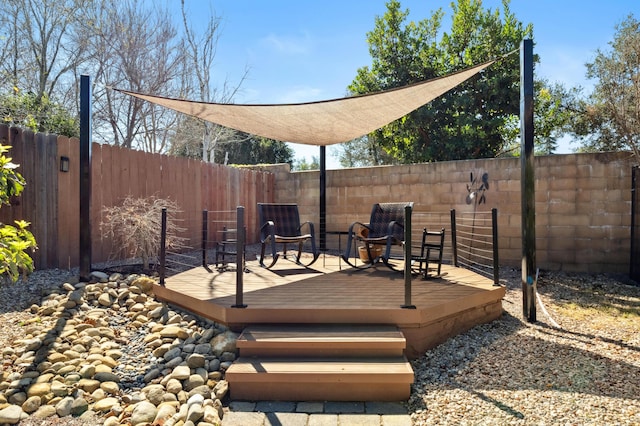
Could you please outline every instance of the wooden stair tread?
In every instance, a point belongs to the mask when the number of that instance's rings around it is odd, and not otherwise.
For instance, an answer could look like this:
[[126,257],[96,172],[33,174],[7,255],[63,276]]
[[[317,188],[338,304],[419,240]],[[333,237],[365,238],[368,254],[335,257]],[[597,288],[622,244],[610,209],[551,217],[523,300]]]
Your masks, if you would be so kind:
[[374,342],[379,345],[388,345],[405,347],[406,341],[401,331],[393,326],[361,326],[357,325],[343,326],[332,326],[328,325],[314,326],[275,326],[266,325],[262,326],[249,326],[242,332],[237,341],[238,348],[248,347],[263,344],[298,344],[305,343],[360,344],[370,342]]
[[229,368],[226,373],[227,380],[231,382],[248,381],[255,382],[283,380],[292,380],[295,375],[299,376],[295,381],[304,382],[311,381],[334,380],[336,376],[340,376],[342,381],[357,380],[362,383],[394,382],[413,383],[414,374],[410,364],[405,357],[400,357],[384,357],[355,359],[351,358],[255,358],[239,357]]

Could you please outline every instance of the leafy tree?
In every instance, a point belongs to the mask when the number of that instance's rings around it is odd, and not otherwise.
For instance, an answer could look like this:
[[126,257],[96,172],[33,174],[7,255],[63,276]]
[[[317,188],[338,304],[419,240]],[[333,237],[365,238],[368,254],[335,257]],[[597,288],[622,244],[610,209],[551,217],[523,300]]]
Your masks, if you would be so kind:
[[262,137],[254,136],[239,132],[238,135],[242,135],[242,139],[238,141],[233,140],[229,141],[218,142],[215,152],[215,162],[222,164],[264,164],[287,163],[291,164],[293,161],[293,150],[286,143]]
[[[16,282],[21,274],[33,272],[33,261],[29,253],[37,248],[35,238],[28,229],[29,223],[23,220],[16,220],[14,226],[0,223],[0,275],[4,282]],[[9,151],[9,146],[0,145],[0,205],[9,205],[11,198],[19,196],[23,190],[25,183],[23,178],[16,170],[18,166],[12,162],[12,158],[3,155]]]
[[337,146],[333,153],[334,157],[338,158],[339,162],[342,167],[360,167],[376,165],[389,164],[393,163],[393,158],[388,155],[383,149],[374,142],[370,143],[367,135],[358,139],[343,143]]
[[[449,33],[442,29],[443,12],[439,8],[430,18],[417,22],[404,23],[410,11],[402,11],[399,0],[389,0],[384,16],[376,18],[374,29],[367,34],[372,60],[371,67],[360,68],[349,89],[353,94],[362,94],[398,87],[441,76],[496,58],[518,49],[521,39],[532,36],[532,25],[524,27],[509,10],[509,0],[503,0],[503,11],[483,10],[481,0],[460,0],[452,4],[452,24]],[[504,142],[502,131],[509,118],[519,114],[519,59],[517,55],[510,55],[503,58],[471,80],[450,91],[429,104],[370,134],[368,141],[374,146],[379,145],[390,155],[401,163],[492,157],[501,152]]]
[[[557,140],[571,132],[571,127],[580,97],[582,89],[578,87],[568,89],[560,83],[552,83],[545,80],[534,82],[535,97],[534,108],[534,144],[536,155],[552,155],[558,146]],[[520,127],[520,116],[514,115],[506,119],[501,132],[505,141],[503,149],[498,156],[518,156],[521,150]]]
[[580,114],[576,114],[573,129],[576,135],[585,137],[584,149],[588,151],[629,150],[633,152],[637,160],[640,161],[640,22],[630,14],[622,23],[616,26],[616,32],[611,42],[609,51],[597,50],[595,59],[587,65],[587,77],[597,80],[593,93],[580,103]]
[[301,171],[316,170],[320,169],[319,161],[318,157],[312,156],[312,160],[311,163],[307,163],[306,158],[296,159],[293,164],[292,170]]
[[39,97],[34,93],[30,93],[22,94],[16,89],[14,93],[9,95],[0,96],[0,114],[5,124],[28,128],[36,132],[52,133],[71,137],[75,137],[79,136],[79,123],[77,117],[68,112],[64,107],[50,100],[47,94],[43,94]]

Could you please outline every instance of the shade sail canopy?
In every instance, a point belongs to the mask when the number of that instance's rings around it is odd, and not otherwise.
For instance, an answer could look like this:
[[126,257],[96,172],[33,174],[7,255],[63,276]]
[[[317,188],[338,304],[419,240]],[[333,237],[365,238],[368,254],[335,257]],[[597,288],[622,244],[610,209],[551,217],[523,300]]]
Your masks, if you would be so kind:
[[365,95],[316,102],[292,104],[260,105],[219,104],[169,98],[117,89],[121,92],[201,119],[248,133],[280,141],[312,145],[323,146],[349,141],[372,132],[396,120],[445,93],[491,65],[495,61],[490,61],[446,76],[403,87]]

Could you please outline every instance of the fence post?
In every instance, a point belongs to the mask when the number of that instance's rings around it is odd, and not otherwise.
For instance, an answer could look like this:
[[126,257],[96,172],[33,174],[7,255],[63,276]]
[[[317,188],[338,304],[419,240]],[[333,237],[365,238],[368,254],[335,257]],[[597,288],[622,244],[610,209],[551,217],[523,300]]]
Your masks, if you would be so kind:
[[450,213],[451,221],[451,228],[452,250],[452,259],[454,267],[458,267],[457,245],[456,226],[456,216],[455,209],[451,209]]
[[493,262],[494,284],[495,286],[499,286],[499,269],[498,244],[498,229],[497,212],[497,208],[492,208],[492,214],[493,252]]
[[244,217],[244,206],[237,206],[236,222],[237,220],[236,228],[237,232],[236,249],[236,303],[231,307],[236,308],[245,308],[248,306],[243,303],[243,277],[245,266],[245,235],[246,231]]
[[411,239],[411,219],[412,209],[411,205],[406,205],[404,209],[404,218],[405,216],[404,225],[404,293],[405,303],[400,307],[407,309],[416,309],[416,306],[412,305],[411,295],[412,289],[411,263],[412,257],[411,252],[412,248]]
[[161,231],[160,248],[159,259],[160,257],[159,265],[160,285],[164,286],[165,282],[166,270],[165,268],[166,264],[166,245],[167,223],[167,209],[162,207],[161,220]]
[[202,265],[204,268],[208,268],[207,255],[207,249],[208,227],[208,211],[203,209],[202,216]]

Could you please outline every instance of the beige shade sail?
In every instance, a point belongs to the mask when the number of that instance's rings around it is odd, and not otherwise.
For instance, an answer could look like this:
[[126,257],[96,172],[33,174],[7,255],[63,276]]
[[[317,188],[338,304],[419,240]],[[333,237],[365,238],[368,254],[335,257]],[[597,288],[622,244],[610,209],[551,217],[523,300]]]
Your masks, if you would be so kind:
[[292,104],[258,105],[224,104],[175,99],[115,89],[121,92],[201,119],[248,133],[280,141],[322,146],[346,142],[370,133],[406,115],[421,106],[426,104],[455,87],[489,66],[496,61],[490,61],[485,63],[442,77],[403,87],[365,95],[316,102]]

